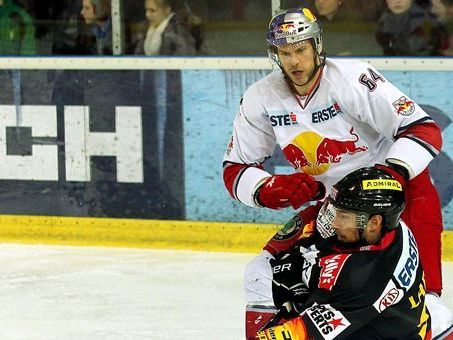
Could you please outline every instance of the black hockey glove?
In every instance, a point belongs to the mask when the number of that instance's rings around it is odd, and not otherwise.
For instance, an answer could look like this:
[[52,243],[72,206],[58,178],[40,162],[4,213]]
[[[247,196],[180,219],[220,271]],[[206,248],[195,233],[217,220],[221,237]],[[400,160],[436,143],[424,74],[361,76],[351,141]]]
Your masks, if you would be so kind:
[[304,257],[297,250],[292,252],[283,254],[277,259],[271,259],[270,264],[272,268],[273,274],[272,292],[275,306],[280,309],[285,303],[290,302],[297,313],[300,312],[298,306],[303,305],[308,297],[308,288],[302,279],[304,261]]

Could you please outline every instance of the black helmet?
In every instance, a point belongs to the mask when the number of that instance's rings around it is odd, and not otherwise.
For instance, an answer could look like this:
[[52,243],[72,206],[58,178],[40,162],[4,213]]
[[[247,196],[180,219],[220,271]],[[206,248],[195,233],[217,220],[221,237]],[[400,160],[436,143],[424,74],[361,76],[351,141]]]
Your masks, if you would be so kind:
[[373,167],[365,167],[354,171],[346,176],[333,186],[330,198],[332,205],[336,208],[357,212],[362,217],[358,227],[364,228],[370,216],[379,214],[383,216],[383,228],[388,231],[397,227],[397,222],[405,206],[405,194],[402,185],[389,174],[383,170]]

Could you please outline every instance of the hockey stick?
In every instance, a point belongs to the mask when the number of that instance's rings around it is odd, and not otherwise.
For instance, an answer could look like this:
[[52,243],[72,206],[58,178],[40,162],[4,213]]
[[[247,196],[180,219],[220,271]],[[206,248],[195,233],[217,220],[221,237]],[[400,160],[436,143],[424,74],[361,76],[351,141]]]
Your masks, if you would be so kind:
[[287,302],[283,304],[281,308],[257,331],[260,332],[265,330],[265,329],[273,327],[277,325],[281,320],[284,316],[284,315],[289,313],[292,309],[292,307],[291,302],[287,301]]

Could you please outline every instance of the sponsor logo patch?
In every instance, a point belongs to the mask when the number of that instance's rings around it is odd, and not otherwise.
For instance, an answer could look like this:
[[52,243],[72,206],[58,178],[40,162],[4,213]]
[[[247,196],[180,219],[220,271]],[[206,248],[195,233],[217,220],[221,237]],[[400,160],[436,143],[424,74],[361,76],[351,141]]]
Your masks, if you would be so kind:
[[399,268],[397,279],[400,284],[403,288],[409,289],[415,281],[416,271],[418,267],[419,263],[419,255],[418,250],[415,239],[412,233],[407,229],[406,231],[407,233],[409,244],[408,248],[403,248],[403,252],[402,257],[406,258],[402,267],[398,263],[397,271]]
[[294,112],[291,112],[287,114],[277,115],[273,115],[269,116],[271,123],[272,127],[279,126],[291,126],[298,125],[297,116]]
[[404,294],[404,292],[400,289],[398,289],[393,281],[389,281],[389,282],[379,298],[376,301],[373,305],[376,310],[380,313],[382,312],[389,307],[396,304],[403,298]]
[[339,105],[335,101],[335,103],[326,108],[320,110],[312,113],[312,122],[314,123],[318,123],[326,121],[331,119],[342,113],[342,111]]
[[288,37],[297,35],[298,31],[295,25],[291,23],[285,23],[275,28],[274,33],[275,40],[276,39],[280,39]]
[[335,285],[339,275],[344,265],[345,261],[349,258],[351,254],[334,254],[336,255],[331,255],[323,257],[319,260],[319,263],[322,268],[321,269],[318,287],[322,289],[332,290],[333,286]]
[[394,288],[389,291],[386,294],[380,301],[379,304],[379,310],[382,311],[392,305],[397,301],[400,294],[400,292],[395,288]]
[[343,314],[329,305],[319,305],[315,304],[306,310],[306,314],[308,316],[325,339],[334,339],[350,325],[350,323]]
[[376,190],[380,189],[391,190],[402,191],[402,187],[400,183],[398,181],[389,179],[374,179],[372,180],[363,180],[362,182],[362,186],[363,190]]

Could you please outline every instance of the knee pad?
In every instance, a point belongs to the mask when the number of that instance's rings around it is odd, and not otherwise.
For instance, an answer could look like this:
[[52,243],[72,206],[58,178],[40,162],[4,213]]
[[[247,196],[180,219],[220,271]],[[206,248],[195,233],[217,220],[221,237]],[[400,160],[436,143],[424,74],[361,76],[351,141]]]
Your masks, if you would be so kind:
[[274,257],[268,252],[264,250],[262,253],[250,261],[247,266],[244,273],[244,280],[245,300],[248,305],[274,306],[272,296],[272,269],[269,263],[269,260]]
[[245,330],[246,340],[255,340],[257,332],[262,329],[271,318],[275,315],[276,311],[275,307],[266,306],[258,305],[247,305],[246,309],[245,320]]

